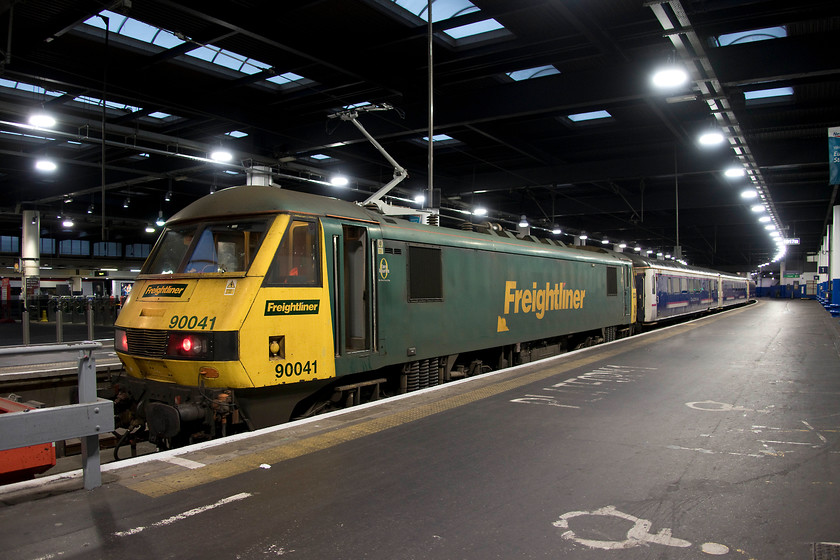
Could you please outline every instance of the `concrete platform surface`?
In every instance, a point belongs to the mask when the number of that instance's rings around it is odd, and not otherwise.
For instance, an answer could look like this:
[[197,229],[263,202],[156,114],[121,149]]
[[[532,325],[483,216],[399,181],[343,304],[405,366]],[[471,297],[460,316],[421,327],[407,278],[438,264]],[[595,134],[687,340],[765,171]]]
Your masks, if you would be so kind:
[[825,558],[834,558],[840,542],[840,326],[815,301],[767,300],[755,305],[644,335],[392,400],[238,437],[225,442],[105,466],[103,488],[82,491],[80,478],[46,480],[0,489],[0,550],[4,559],[263,558],[322,559],[696,559],[717,556],[738,560],[811,559],[817,546]]

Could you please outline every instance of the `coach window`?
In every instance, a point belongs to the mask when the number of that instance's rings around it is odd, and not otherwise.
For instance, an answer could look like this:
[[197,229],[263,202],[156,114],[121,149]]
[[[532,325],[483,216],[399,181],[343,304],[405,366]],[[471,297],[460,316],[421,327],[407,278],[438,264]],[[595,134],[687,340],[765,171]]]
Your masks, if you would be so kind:
[[273,259],[265,278],[264,284],[270,286],[321,286],[318,226],[316,222],[300,220],[292,220],[288,227]]
[[617,296],[618,292],[617,267],[606,267],[606,276],[607,296]]
[[412,302],[443,301],[443,290],[441,250],[437,248],[414,246],[408,246],[408,300]]

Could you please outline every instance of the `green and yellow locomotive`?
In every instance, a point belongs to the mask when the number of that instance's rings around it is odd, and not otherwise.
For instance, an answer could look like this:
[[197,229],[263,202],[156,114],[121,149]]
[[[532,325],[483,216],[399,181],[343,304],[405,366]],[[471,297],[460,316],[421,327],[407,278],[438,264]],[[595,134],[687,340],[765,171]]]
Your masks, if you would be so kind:
[[543,357],[582,345],[627,334],[635,322],[635,301],[630,260],[614,254],[575,250],[555,241],[528,237],[520,239],[498,227],[479,226],[477,231],[462,231],[422,225],[384,215],[351,203],[273,187],[245,186],[226,189],[200,199],[172,217],[142,269],[116,323],[115,348],[125,367],[118,400],[137,422],[147,422],[151,438],[173,444],[192,436],[213,437],[235,429],[263,427],[320,411],[432,385],[451,378]]

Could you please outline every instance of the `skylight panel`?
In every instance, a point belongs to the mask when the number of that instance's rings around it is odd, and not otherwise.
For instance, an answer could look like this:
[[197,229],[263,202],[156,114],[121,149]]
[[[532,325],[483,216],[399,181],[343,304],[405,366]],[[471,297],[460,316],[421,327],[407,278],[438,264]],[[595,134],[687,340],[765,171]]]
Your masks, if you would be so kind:
[[522,81],[560,73],[553,65],[546,65],[537,67],[505,73],[506,75],[515,81]]
[[[454,138],[446,134],[437,134],[432,136],[432,141],[436,143],[437,142],[454,141]],[[428,142],[428,136],[424,136],[423,139],[424,142]]]
[[600,110],[598,111],[588,112],[568,115],[567,118],[573,122],[579,122],[602,119],[608,118],[612,118],[611,114],[605,110]]
[[315,154],[308,156],[311,158],[317,160],[322,160],[333,159],[329,156],[324,154]]
[[751,42],[787,37],[787,28],[783,26],[757,29],[721,35],[716,38],[717,46],[726,46]]
[[[474,12],[480,10],[468,0],[437,0],[433,2],[432,13],[433,23],[441,21],[465,14]],[[428,4],[427,0],[391,0],[397,5],[410,12],[416,16],[428,22],[428,14],[427,10]]]
[[343,106],[343,109],[347,110],[368,106],[372,104],[368,101],[364,101],[359,103],[351,104]]
[[172,117],[172,115],[164,112],[158,111],[156,111],[148,114],[149,117],[157,119],[165,119],[171,117]]
[[58,97],[65,94],[63,92],[47,90],[38,86],[22,82],[18,82],[4,79],[0,79],[0,87],[4,87],[17,90],[19,91],[33,93],[39,96],[43,96],[44,95],[52,97]]
[[129,37],[151,44],[159,30],[158,28],[157,28],[142,22],[131,18],[126,18],[122,25],[117,32],[122,35]]
[[5,134],[5,135],[34,140],[43,141],[48,141],[53,142],[57,139],[54,138],[36,135],[25,133],[21,133],[12,131],[0,130],[0,134]]
[[[136,106],[132,106],[127,104],[109,101],[105,101],[106,108],[134,112],[140,111],[143,109]],[[101,106],[103,102],[102,99],[89,96],[78,96],[73,100],[80,103]]]
[[[100,14],[108,19],[108,27],[111,32],[149,44],[153,44],[166,49],[172,48],[185,42],[171,32],[122,15],[108,10],[103,10]],[[87,19],[84,24],[104,30],[105,24],[102,18],[97,15]]]
[[225,133],[226,136],[237,138],[247,137],[248,135],[249,134],[238,130],[234,130],[229,132]]
[[206,61],[212,63],[215,57],[218,53],[218,49],[211,48],[210,46],[202,46],[185,53],[186,55]]
[[505,28],[493,18],[469,24],[445,30],[444,33],[455,39],[462,39]]
[[251,64],[250,67],[257,71],[251,72],[245,72],[243,67],[245,65],[243,60],[234,56],[228,51],[220,50],[219,51],[212,61],[215,64],[238,71],[242,71],[249,74],[254,73],[259,70]]
[[[432,138],[433,142],[433,145],[442,147],[460,144],[462,143],[460,141],[446,134],[434,134]],[[428,135],[421,138],[417,138],[413,140],[417,145],[428,146]]]
[[[468,0],[434,0],[432,7],[432,23],[445,21],[460,16],[472,13],[480,12],[479,8]],[[443,30],[443,34],[452,39],[457,40],[470,38],[494,31],[505,29],[502,24],[491,18]],[[424,22],[428,22],[428,0],[390,0],[394,5],[412,14]]]
[[750,91],[745,91],[744,96],[746,100],[768,99],[789,96],[793,95],[793,87],[782,87],[780,88],[774,88]]
[[[100,14],[108,19],[108,28],[113,33],[165,49],[170,49],[186,42],[177,37],[174,33],[104,9]],[[212,45],[201,45],[185,53],[189,56],[223,68],[244,74],[251,75],[270,69],[273,65]],[[288,72],[282,75],[269,77],[265,80],[282,87],[295,82],[301,83],[307,82],[306,78],[293,73]],[[100,16],[94,16],[88,19],[83,23],[104,30],[106,25]]]
[[267,81],[280,85],[285,85],[290,83],[297,82],[306,81],[305,77],[298,75],[292,72],[286,72],[286,73],[268,78],[267,77]]

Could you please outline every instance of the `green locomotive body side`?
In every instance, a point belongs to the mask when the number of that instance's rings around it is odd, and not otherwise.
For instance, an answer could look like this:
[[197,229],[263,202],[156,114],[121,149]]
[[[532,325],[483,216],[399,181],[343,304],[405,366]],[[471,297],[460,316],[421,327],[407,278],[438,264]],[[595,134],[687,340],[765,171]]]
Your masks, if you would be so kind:
[[339,352],[336,362],[336,375],[355,373],[416,360],[510,345],[631,323],[631,263],[627,259],[514,238],[505,234],[486,234],[431,227],[384,218],[378,226],[365,226],[371,238],[372,268],[371,303],[374,307],[371,324],[376,330],[369,352]]

